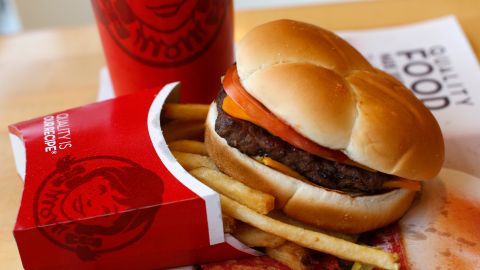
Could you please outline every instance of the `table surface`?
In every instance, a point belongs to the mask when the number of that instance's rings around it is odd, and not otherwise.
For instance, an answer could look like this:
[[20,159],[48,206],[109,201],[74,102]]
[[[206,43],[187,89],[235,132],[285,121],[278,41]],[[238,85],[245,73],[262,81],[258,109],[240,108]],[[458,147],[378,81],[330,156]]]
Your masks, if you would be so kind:
[[[0,269],[22,269],[21,263],[12,232],[22,192],[22,183],[16,173],[8,137],[7,125],[42,115],[95,101],[98,88],[100,68],[105,65],[100,42],[94,25],[75,28],[55,29],[24,33],[12,36],[0,37],[0,128],[0,148],[3,152],[0,156]],[[254,26],[273,19],[288,18],[314,23],[333,30],[359,29],[402,24],[452,14],[457,16],[477,55],[480,55],[480,0],[462,0],[458,1],[444,0],[385,0],[298,7],[285,9],[275,9],[237,12],[235,16],[235,38],[238,39]]]

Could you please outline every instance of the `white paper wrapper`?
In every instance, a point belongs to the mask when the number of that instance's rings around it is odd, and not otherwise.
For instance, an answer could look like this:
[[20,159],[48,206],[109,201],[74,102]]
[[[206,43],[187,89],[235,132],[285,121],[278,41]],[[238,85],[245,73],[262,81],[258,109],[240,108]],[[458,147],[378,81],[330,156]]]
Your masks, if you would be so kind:
[[[373,65],[395,76],[414,92],[434,114],[440,124],[445,139],[446,151],[446,157],[445,166],[475,175],[480,177],[480,166],[477,165],[480,158],[480,68],[476,57],[455,16],[448,16],[432,20],[402,26],[354,31],[343,31],[338,33],[365,55]],[[114,97],[107,69],[101,71],[99,99],[104,99]]]

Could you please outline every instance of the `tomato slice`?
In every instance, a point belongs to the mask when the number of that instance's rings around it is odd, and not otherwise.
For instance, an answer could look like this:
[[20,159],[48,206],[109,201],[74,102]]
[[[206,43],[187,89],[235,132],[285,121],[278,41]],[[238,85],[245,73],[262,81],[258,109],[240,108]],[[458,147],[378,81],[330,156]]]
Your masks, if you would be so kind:
[[312,154],[320,156],[329,159],[358,166],[355,162],[351,161],[345,154],[337,150],[334,150],[323,147],[305,137],[296,131],[290,126],[274,115],[263,105],[248,93],[241,85],[237,71],[236,64],[228,69],[223,81],[224,88],[226,92],[241,109],[243,109],[245,113],[255,120],[256,124],[257,124],[271,133],[294,146]]

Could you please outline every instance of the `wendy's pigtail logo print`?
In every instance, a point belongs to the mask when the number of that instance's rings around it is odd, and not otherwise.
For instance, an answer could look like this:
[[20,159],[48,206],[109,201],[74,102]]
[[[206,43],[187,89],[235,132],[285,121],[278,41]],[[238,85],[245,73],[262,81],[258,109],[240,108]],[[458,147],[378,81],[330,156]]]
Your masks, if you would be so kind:
[[66,156],[58,161],[55,170],[46,177],[37,192],[34,202],[34,215],[36,223],[42,234],[56,245],[76,253],[81,260],[94,260],[103,253],[110,252],[124,248],[138,240],[147,232],[154,220],[158,207],[151,207],[160,204],[163,191],[163,184],[161,179],[153,172],[125,158],[110,156],[98,156],[76,159],[70,156]]
[[191,62],[204,53],[214,41],[221,29],[229,6],[229,1],[223,0],[152,0],[146,1],[124,0],[92,0],[93,7],[98,21],[104,28],[119,47],[132,58],[146,65],[162,67],[170,67],[182,65]]

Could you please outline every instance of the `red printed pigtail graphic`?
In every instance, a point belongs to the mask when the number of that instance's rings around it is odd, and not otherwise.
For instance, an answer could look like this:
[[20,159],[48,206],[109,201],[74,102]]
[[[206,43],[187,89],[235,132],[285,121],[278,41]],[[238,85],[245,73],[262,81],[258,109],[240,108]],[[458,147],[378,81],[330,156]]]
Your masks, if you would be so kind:
[[91,0],[98,20],[114,41],[129,56],[146,65],[164,67],[170,67],[182,65],[193,61],[207,50],[216,38],[222,26],[229,7],[229,1],[223,0],[199,0],[195,1],[177,0],[151,0],[147,1],[121,0]]
[[[153,172],[129,160],[120,157],[104,156],[89,157],[76,160],[70,156],[59,159],[55,170],[46,178],[37,192],[34,207],[36,222],[44,236],[57,245],[76,253],[81,260],[95,260],[100,254],[125,248],[139,239],[147,232],[155,217],[158,207],[153,207],[160,204],[163,191],[163,184],[160,178]],[[127,211],[131,209],[136,211]]]

